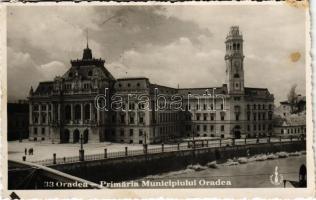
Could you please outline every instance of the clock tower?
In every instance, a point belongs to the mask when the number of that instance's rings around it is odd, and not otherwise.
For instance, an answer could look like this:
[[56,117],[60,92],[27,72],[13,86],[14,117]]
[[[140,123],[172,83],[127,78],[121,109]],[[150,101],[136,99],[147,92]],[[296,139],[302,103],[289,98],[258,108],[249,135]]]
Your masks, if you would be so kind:
[[226,66],[226,81],[228,89],[228,93],[231,94],[244,94],[244,70],[243,61],[244,57],[243,52],[243,39],[238,26],[232,26],[226,38],[225,45],[226,43],[226,52],[225,56]]

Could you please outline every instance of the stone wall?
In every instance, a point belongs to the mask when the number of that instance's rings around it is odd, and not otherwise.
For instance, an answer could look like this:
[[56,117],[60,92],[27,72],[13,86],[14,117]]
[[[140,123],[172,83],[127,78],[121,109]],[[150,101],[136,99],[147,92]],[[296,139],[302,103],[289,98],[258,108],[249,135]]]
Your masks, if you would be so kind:
[[305,141],[296,141],[294,142],[273,143],[261,144],[251,144],[247,145],[213,148],[205,148],[201,149],[172,152],[159,153],[146,156],[143,155],[123,158],[108,159],[65,164],[50,166],[53,168],[72,175],[94,182],[99,183],[99,181],[118,181],[129,180],[143,177],[149,175],[153,175],[171,171],[184,169],[188,166],[186,165],[199,163],[203,165],[211,161],[217,160],[220,162],[224,162],[227,158],[242,157],[247,155],[247,149],[251,155],[263,153],[270,153],[283,151],[290,152],[298,151],[307,149]]

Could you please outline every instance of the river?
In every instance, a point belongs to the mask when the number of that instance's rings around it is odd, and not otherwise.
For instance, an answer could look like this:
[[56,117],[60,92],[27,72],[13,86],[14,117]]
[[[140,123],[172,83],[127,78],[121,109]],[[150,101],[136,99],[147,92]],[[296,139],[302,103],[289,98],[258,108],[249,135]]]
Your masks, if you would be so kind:
[[[270,176],[275,174],[276,165],[278,168],[277,170],[279,175],[282,175],[284,180],[298,181],[299,169],[302,164],[306,164],[306,155],[301,155],[299,156],[293,156],[286,158],[280,158],[273,160],[257,161],[249,162],[245,164],[241,164],[229,166],[222,164],[218,165],[218,168],[207,168],[200,171],[196,171],[189,169],[171,172],[159,175],[149,176],[137,181],[149,181],[154,183],[163,181],[165,182],[169,182],[169,185],[164,187],[170,187],[170,182],[186,182],[186,187],[213,187],[250,188],[284,187],[283,182],[278,185],[271,184]],[[288,182],[287,187],[293,187]],[[191,184],[194,179],[196,183]],[[221,182],[220,186],[217,184]]]

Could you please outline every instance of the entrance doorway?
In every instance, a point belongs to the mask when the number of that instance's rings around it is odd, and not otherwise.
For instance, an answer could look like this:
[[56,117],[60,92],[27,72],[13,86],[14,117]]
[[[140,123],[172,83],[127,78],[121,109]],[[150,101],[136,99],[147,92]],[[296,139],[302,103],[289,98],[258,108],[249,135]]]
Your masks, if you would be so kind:
[[79,139],[80,133],[78,129],[76,129],[73,133],[73,143],[78,143],[79,141]]
[[241,128],[238,124],[236,127],[235,125],[234,132],[234,136],[236,139],[240,139],[241,137],[241,131],[240,130]]
[[60,138],[60,143],[69,143],[70,133],[68,129],[65,129],[63,133],[61,133]]

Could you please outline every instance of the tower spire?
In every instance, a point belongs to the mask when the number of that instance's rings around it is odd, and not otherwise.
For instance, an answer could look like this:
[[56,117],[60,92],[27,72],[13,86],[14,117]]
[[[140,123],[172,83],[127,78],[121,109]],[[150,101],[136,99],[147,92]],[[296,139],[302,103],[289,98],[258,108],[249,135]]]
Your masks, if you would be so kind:
[[89,40],[88,35],[88,30],[87,28],[86,33],[87,47],[84,49],[83,54],[83,60],[87,60],[92,59],[92,52],[90,48],[89,50],[88,38]]

